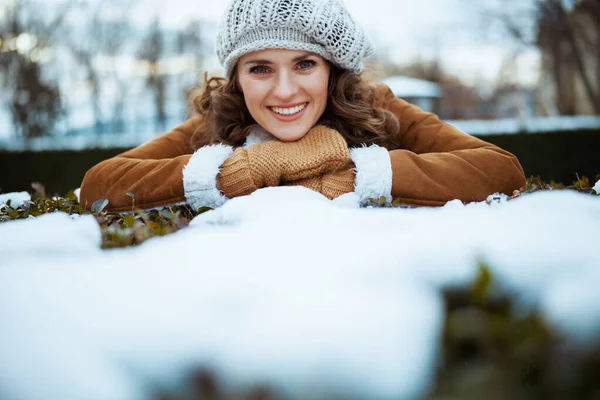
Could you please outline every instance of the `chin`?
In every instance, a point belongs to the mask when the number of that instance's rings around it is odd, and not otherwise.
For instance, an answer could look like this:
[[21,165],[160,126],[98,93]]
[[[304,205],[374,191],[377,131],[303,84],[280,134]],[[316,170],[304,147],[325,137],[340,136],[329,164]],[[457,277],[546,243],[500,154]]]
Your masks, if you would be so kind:
[[300,129],[280,130],[274,130],[278,134],[271,134],[280,140],[284,142],[289,142],[296,141],[300,139],[306,135],[309,129],[301,128]]
[[307,131],[303,133],[294,134],[286,135],[285,136],[278,138],[282,141],[287,142],[291,142],[299,140],[306,135]]

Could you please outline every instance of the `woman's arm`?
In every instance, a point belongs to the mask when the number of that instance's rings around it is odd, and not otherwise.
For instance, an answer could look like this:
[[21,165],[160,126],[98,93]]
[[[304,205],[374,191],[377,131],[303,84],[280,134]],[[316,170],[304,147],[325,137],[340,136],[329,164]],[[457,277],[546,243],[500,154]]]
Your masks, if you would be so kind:
[[[200,117],[195,117],[169,132],[145,144],[130,150],[97,164],[87,172],[81,186],[80,203],[88,209],[98,199],[105,198],[109,200],[108,211],[129,211],[132,207],[132,198],[126,194],[133,193],[136,208],[146,209],[187,202],[194,207],[204,205],[214,206],[218,203],[220,194],[215,188],[214,182],[220,166],[233,150],[228,146],[206,146],[194,153],[189,143],[191,136],[202,121]],[[206,191],[202,184],[206,182],[210,183]]]
[[490,194],[497,192],[509,194],[525,185],[525,175],[520,163],[514,155],[494,145],[464,133],[440,120],[435,114],[424,112],[417,107],[403,100],[396,98],[387,86],[381,85],[376,88],[383,106],[396,115],[401,123],[397,138],[401,148],[389,151],[389,158],[392,172],[391,195],[404,203],[418,205],[435,206],[444,205],[448,200],[459,199],[464,202],[483,201]]

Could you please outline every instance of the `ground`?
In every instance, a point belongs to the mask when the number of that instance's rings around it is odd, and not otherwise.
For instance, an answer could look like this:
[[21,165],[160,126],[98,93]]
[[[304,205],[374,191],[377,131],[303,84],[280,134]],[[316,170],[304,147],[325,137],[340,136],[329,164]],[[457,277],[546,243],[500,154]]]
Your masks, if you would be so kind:
[[[334,203],[304,188],[269,188],[229,202],[215,210],[189,210],[183,208],[115,216],[102,210],[82,216],[73,199],[51,199],[34,196],[33,204],[2,208],[3,219],[28,218],[0,223],[1,250],[0,287],[0,387],[12,398],[74,398],[83,393],[94,393],[96,398],[181,398],[213,388],[223,397],[247,391],[276,398],[309,398],[321,395],[331,398],[480,398],[482,393],[498,393],[497,398],[540,398],[549,393],[564,393],[566,398],[591,398],[598,393],[592,378],[599,372],[600,298],[594,283],[600,280],[599,258],[595,251],[600,235],[600,199],[583,179],[569,190],[559,190],[559,185],[530,180],[526,189],[511,196],[493,196],[486,202],[465,205],[456,200],[439,209],[388,207],[359,208],[350,195]],[[108,250],[103,247],[132,246]]]

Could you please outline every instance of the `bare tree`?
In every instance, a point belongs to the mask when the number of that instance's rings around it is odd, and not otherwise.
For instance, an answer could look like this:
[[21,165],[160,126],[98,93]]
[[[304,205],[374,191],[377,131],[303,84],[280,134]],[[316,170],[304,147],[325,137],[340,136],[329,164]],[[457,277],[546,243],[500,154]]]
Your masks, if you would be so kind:
[[[555,90],[555,101],[560,114],[572,114],[576,112],[574,88],[576,77],[581,81],[586,98],[595,114],[600,114],[600,1],[596,0],[503,0],[502,2],[494,1],[480,5],[487,31],[493,30],[513,40],[516,45],[522,48],[535,47],[541,51],[546,67],[549,71]],[[594,63],[586,62],[587,57],[595,57]],[[582,23],[582,18],[587,18],[587,23]]]
[[[582,42],[578,37],[586,37],[587,33],[577,21],[572,17],[573,13],[569,13],[565,10],[564,3],[559,0],[546,0],[539,5],[538,33],[539,31],[538,44],[555,48],[556,44],[549,41],[548,35],[552,39],[556,38],[557,42],[566,43],[567,51],[571,54],[579,76],[583,83],[584,90],[595,113],[600,115],[600,82],[594,84],[592,75],[594,73],[584,59],[588,50],[585,45],[585,38]],[[579,4],[586,5],[581,9],[595,17],[600,14],[600,3],[596,0],[580,0]],[[596,75],[600,69],[600,53],[597,41],[595,45],[591,43],[592,49],[596,55],[595,70]],[[558,68],[562,54],[553,53],[554,57],[553,63],[554,68]],[[594,29],[596,38],[600,33],[600,19],[594,18],[595,24]],[[552,29],[556,30],[556,34],[549,33]]]
[[163,130],[166,122],[166,95],[167,77],[160,69],[159,63],[165,50],[164,33],[158,20],[154,20],[151,25],[148,34],[144,39],[140,48],[139,57],[146,62],[148,67],[146,79],[146,84],[148,88],[154,95],[154,101],[156,113],[155,118]]
[[13,122],[15,134],[26,139],[45,135],[52,131],[55,124],[64,115],[58,83],[45,73],[45,68],[42,64],[41,55],[55,42],[62,23],[72,8],[69,2],[59,7],[50,17],[39,9],[39,4],[24,0],[9,2],[5,5],[4,13],[5,17],[0,22],[0,73],[6,101]]
[[[86,79],[90,92],[91,105],[95,121],[94,125],[97,132],[104,130],[106,126],[102,121],[109,120],[114,122],[113,130],[119,131],[123,129],[124,121],[123,115],[127,98],[126,94],[130,86],[128,80],[120,70],[119,58],[123,53],[127,45],[135,41],[128,17],[123,10],[131,9],[136,0],[105,0],[101,2],[89,2],[80,5],[79,10],[86,21],[84,31],[65,35],[65,43],[77,62],[85,70]],[[120,93],[113,98],[106,95],[104,89],[110,82]],[[101,69],[99,63],[100,56],[105,60],[104,66],[109,68]],[[102,104],[110,104],[111,99],[113,102],[110,107],[102,107]],[[109,115],[104,115],[108,108]]]
[[[115,98],[112,107],[112,119],[114,122],[113,130],[117,132],[123,131],[124,127],[124,116],[125,104],[129,90],[131,89],[130,79],[121,72],[119,64],[118,57],[123,54],[125,42],[131,42],[132,30],[128,20],[120,20],[112,23],[106,26],[107,30],[104,42],[105,49],[102,51],[112,60],[110,72],[108,78],[113,82],[118,94]],[[120,0],[121,6],[124,0]]]
[[197,20],[190,22],[184,29],[177,34],[176,43],[176,52],[180,55],[187,55],[191,60],[188,67],[189,73],[184,75],[179,85],[179,89],[184,108],[189,107],[188,98],[191,94],[195,86],[199,82],[206,49],[203,48],[205,43],[202,36],[202,23]]
[[87,32],[77,35],[73,34],[65,36],[67,45],[75,59],[84,69],[87,83],[91,94],[91,103],[95,122],[94,123],[95,131],[98,132],[102,130],[102,114],[100,97],[101,95],[101,81],[99,76],[99,72],[93,58],[98,54],[102,38],[101,33],[99,28],[101,23],[98,18],[98,14],[100,3],[93,3],[88,10],[92,17],[87,26]]

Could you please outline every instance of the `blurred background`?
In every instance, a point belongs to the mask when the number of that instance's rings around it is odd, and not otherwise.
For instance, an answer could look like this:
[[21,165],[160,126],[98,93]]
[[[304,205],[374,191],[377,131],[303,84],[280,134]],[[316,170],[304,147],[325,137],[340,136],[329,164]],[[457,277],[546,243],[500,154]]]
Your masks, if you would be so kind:
[[[218,20],[228,2],[223,0],[0,0],[0,191],[28,190],[31,181],[42,181],[59,191],[77,187],[87,168],[102,159],[139,144],[175,127],[190,115],[187,102],[189,88],[205,79],[203,74],[220,75],[222,71],[213,52]],[[365,77],[386,82],[398,96],[407,99],[467,132],[508,148],[520,157],[528,174],[537,174],[549,179],[569,180],[577,174],[600,174],[599,156],[600,146],[600,0],[345,0],[347,8],[368,32],[378,51],[369,61]]]

